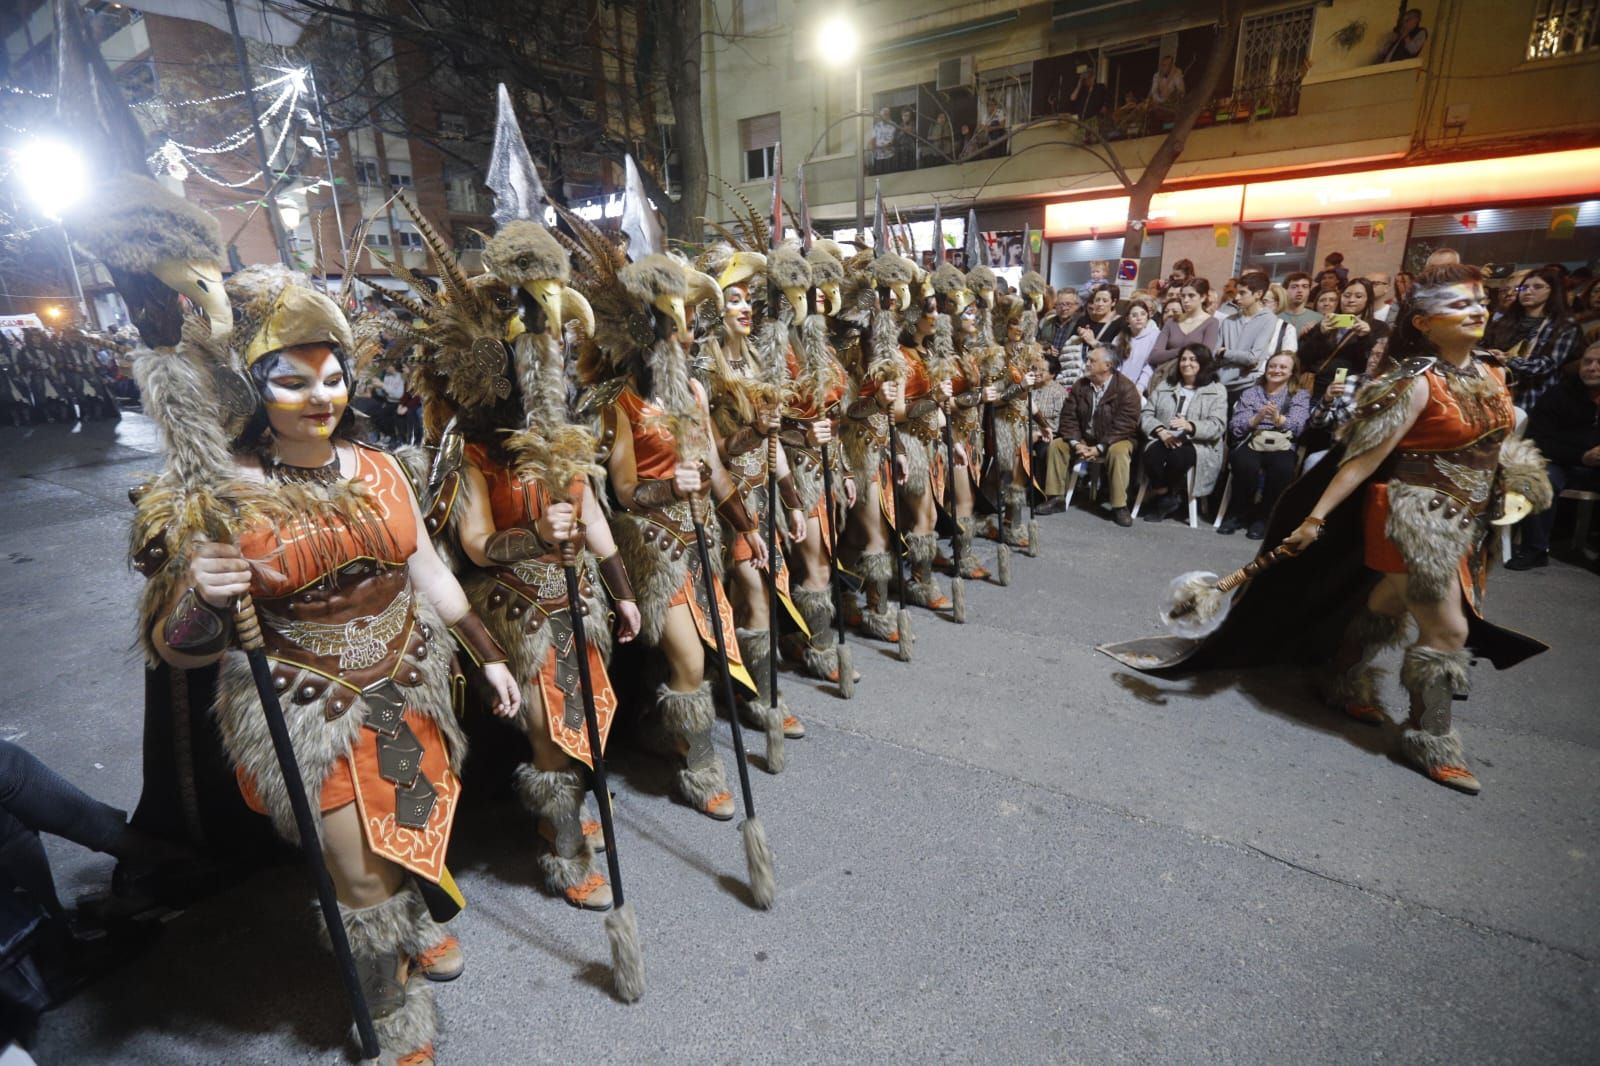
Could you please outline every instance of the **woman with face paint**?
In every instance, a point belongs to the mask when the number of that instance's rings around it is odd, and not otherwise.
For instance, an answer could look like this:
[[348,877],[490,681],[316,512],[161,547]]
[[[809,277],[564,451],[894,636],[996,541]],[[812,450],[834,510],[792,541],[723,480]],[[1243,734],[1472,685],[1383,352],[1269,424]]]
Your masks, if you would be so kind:
[[949,395],[944,404],[951,427],[952,441],[962,444],[967,462],[952,466],[950,472],[956,530],[952,556],[960,560],[962,578],[987,579],[990,572],[979,563],[972,549],[975,527],[975,484],[982,453],[983,355],[978,340],[980,310],[963,274],[947,262],[931,275],[940,313],[932,341],[929,368],[942,393]]
[[[717,277],[723,298],[720,319],[699,341],[695,364],[708,389],[719,454],[745,507],[764,538],[768,501],[769,439],[779,426],[781,405],[787,394],[789,326],[796,314],[802,314],[810,275],[796,249],[782,249],[792,273],[797,263],[805,283],[785,287],[799,290],[800,307],[790,306],[783,290],[776,293],[777,307],[768,304],[770,257],[722,246],[704,257],[700,267]],[[790,576],[781,554],[759,561],[748,540],[725,528],[727,555],[726,581],[733,608],[740,654],[758,689],[754,698],[740,699],[742,714],[767,734],[767,768],[774,773],[783,768],[783,739],[804,737],[804,726],[771,691],[771,624],[767,580],[776,580],[779,604],[799,620],[789,589]],[[806,516],[784,448],[776,448],[780,539],[803,544],[808,532]],[[757,316],[753,294],[759,294],[764,313],[760,338],[754,336]]]
[[1304,520],[1282,542],[1298,552],[1311,549],[1340,506],[1360,491],[1365,567],[1378,576],[1362,609],[1351,618],[1324,688],[1330,702],[1363,722],[1387,722],[1376,692],[1372,660],[1380,649],[1404,641],[1408,615],[1417,625],[1418,639],[1405,650],[1400,679],[1410,695],[1410,711],[1401,740],[1401,754],[1434,781],[1460,791],[1477,794],[1481,782],[1467,766],[1459,736],[1452,727],[1452,707],[1469,692],[1468,668],[1475,653],[1504,667],[1542,648],[1508,649],[1504,636],[1477,616],[1493,521],[1518,518],[1553,502],[1543,463],[1532,443],[1511,439],[1513,411],[1502,368],[1478,348],[1489,317],[1481,277],[1476,268],[1457,264],[1424,270],[1403,309],[1390,353],[1400,365],[1360,390],[1354,419],[1341,428],[1342,464]]
[[[799,580],[790,590],[811,636],[796,635],[785,643],[784,653],[813,678],[839,682],[838,636],[835,628],[831,580],[838,513],[855,505],[858,481],[847,472],[837,434],[851,382],[830,341],[830,318],[842,310],[844,272],[839,245],[819,240],[805,256],[817,302],[795,332],[798,338],[788,349],[789,400],[783,411],[781,439],[793,467],[803,506],[808,499],[806,539],[792,543],[789,556]],[[835,500],[825,500],[824,455],[831,471]],[[852,668],[851,685],[860,678]]]
[[[143,628],[153,652],[175,667],[190,669],[222,660],[215,715],[247,803],[267,816],[285,839],[296,839],[292,812],[248,664],[241,652],[229,649],[234,598],[252,596],[299,766],[313,808],[320,812],[323,851],[386,1062],[431,1063],[435,1016],[427,981],[453,980],[465,965],[459,947],[431,918],[419,882],[454,893],[444,861],[461,787],[457,776],[465,745],[451,706],[451,634],[482,669],[500,715],[516,715],[521,698],[502,651],[472,612],[458,582],[432,549],[408,475],[396,458],[356,441],[349,404],[352,337],[339,307],[295,274],[258,267],[236,275],[227,288],[237,307],[232,343],[257,404],[236,429],[232,454],[216,458],[236,479],[230,490],[243,530],[235,544],[206,541],[170,546],[173,558],[148,584]],[[185,447],[225,446],[226,437],[197,426]]]

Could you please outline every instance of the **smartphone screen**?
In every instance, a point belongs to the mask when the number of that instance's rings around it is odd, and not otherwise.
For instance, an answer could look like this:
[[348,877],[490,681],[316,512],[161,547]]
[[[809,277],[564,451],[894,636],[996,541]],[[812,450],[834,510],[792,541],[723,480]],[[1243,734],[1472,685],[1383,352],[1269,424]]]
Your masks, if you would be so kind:
[[1333,381],[1334,384],[1342,386],[1348,378],[1348,368],[1344,367],[1340,367],[1336,371]]
[[1355,324],[1356,316],[1352,314],[1347,314],[1337,313],[1332,316],[1332,321],[1335,328],[1351,328]]

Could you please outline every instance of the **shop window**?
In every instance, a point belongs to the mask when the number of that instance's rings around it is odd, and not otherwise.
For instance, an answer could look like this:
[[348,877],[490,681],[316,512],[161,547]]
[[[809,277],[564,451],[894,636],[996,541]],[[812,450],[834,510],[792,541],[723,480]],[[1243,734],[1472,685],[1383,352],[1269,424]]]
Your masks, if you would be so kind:
[[744,163],[744,180],[751,181],[772,178],[775,168],[776,147],[780,139],[781,129],[779,112],[740,120],[739,127]]
[[1246,18],[1242,26],[1237,58],[1234,92],[1236,110],[1248,110],[1254,118],[1297,114],[1301,81],[1308,66],[1314,14],[1313,5]]
[[1317,243],[1318,223],[1295,221],[1256,226],[1246,225],[1242,227],[1241,272],[1255,270],[1262,271],[1275,281],[1280,281],[1289,274],[1296,272],[1316,273],[1313,249]]
[[1526,56],[1531,60],[1545,59],[1588,51],[1600,46],[1600,0],[1536,0]]

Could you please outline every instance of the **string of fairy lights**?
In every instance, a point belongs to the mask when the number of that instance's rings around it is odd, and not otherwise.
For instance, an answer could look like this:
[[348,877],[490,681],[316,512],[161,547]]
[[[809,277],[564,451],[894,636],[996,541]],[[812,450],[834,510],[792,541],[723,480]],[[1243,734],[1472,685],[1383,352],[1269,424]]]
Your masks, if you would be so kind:
[[[169,135],[153,150],[147,161],[156,175],[166,175],[181,181],[192,175],[220,188],[237,189],[251,187],[263,177],[260,167],[238,181],[230,180],[216,172],[216,167],[201,160],[225,156],[251,147],[258,124],[248,123],[208,145],[187,144]],[[277,68],[282,72],[278,76],[257,84],[257,92],[277,91],[273,99],[259,114],[259,129],[268,130],[277,121],[276,137],[267,156],[267,167],[274,166],[284,150],[298,105],[307,91],[306,71],[296,68]],[[215,105],[243,98],[246,90],[240,89],[201,98],[167,100],[158,98],[134,103],[133,108],[158,121],[170,112]],[[0,88],[14,95],[44,101],[53,99],[55,94],[4,83]],[[33,132],[0,119],[0,125],[20,135]]]

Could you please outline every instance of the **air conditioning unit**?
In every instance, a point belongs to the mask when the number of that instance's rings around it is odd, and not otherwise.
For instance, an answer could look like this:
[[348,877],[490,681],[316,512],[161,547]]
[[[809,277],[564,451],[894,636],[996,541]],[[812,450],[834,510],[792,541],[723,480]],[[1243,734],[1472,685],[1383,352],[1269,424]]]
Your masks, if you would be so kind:
[[941,91],[970,87],[974,83],[975,73],[975,63],[972,55],[941,60],[937,67],[936,88]]

